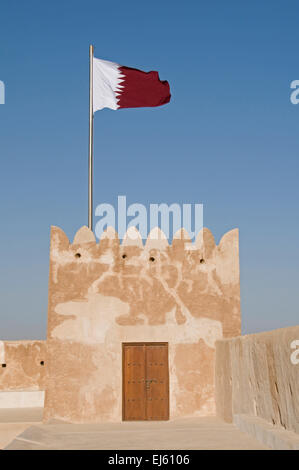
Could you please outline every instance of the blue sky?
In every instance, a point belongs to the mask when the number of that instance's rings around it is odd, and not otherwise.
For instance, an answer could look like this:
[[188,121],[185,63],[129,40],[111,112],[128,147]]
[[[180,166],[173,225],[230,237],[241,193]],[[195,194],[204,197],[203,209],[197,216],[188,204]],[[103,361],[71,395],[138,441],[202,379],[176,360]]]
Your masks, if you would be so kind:
[[290,103],[290,82],[299,78],[298,42],[299,38],[298,20],[299,6],[297,1],[185,1],[170,0],[145,2],[135,1],[47,1],[2,2],[0,36],[0,79],[6,84],[6,104],[0,106],[0,212],[1,220],[0,243],[1,251],[0,274],[0,339],[33,339],[46,337],[49,234],[51,225],[58,225],[72,238],[79,227],[87,222],[88,69],[88,47],[91,42],[95,47],[95,56],[145,70],[158,70],[162,79],[168,79],[173,98],[169,105],[154,109],[104,110],[95,114],[95,205],[105,202],[114,204],[118,195],[126,195],[128,203],[204,203],[204,224],[212,230],[217,242],[225,232],[237,226],[240,230],[241,287],[243,334],[298,324],[298,231],[299,107]]

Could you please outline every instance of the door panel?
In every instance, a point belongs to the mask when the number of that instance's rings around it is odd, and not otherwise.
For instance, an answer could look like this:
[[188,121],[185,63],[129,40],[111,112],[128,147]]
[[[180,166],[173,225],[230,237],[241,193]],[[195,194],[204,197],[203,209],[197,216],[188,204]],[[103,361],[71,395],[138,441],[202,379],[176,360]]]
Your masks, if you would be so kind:
[[168,347],[167,343],[128,343],[123,345],[123,420],[165,420],[169,419],[169,384],[168,361]]
[[168,408],[168,353],[167,348],[163,345],[148,345],[146,348],[146,398],[147,420],[168,420]]
[[144,420],[146,419],[144,403],[145,401],[145,389],[144,385],[145,369],[145,346],[143,345],[137,346],[124,346],[124,368],[125,372],[124,385],[124,409],[125,411],[124,420]]

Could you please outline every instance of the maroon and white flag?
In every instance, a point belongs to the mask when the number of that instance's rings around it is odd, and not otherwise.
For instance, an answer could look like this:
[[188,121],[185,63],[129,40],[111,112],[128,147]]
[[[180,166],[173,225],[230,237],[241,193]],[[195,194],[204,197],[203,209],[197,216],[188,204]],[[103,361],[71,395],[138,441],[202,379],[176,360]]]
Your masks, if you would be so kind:
[[109,108],[114,110],[122,108],[147,107],[153,107],[162,105],[168,103],[171,97],[169,85],[167,81],[161,81],[158,72],[154,71],[146,72],[136,69],[123,66],[116,63],[104,60],[93,58],[93,111],[95,112],[104,108]]

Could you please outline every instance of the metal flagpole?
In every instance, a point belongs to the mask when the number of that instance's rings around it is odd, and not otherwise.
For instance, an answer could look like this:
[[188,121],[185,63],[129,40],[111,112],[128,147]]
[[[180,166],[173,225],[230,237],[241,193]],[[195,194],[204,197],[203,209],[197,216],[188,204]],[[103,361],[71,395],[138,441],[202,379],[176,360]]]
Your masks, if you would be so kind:
[[89,50],[89,58],[90,62],[89,67],[89,150],[88,173],[88,226],[90,230],[93,230],[93,216],[92,218],[93,210],[93,54],[94,50],[93,45],[90,45]]

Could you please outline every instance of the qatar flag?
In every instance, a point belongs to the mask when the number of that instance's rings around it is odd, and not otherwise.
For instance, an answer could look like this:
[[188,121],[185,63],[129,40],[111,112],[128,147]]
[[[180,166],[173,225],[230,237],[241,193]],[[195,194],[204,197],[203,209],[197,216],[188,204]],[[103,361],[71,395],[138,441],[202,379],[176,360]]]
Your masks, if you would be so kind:
[[146,72],[136,69],[120,65],[116,63],[96,58],[93,57],[93,113],[104,108],[109,108],[114,110],[122,108],[149,107],[153,107],[160,106],[169,102],[171,97],[169,85],[167,81],[161,81],[158,72],[154,71]]

